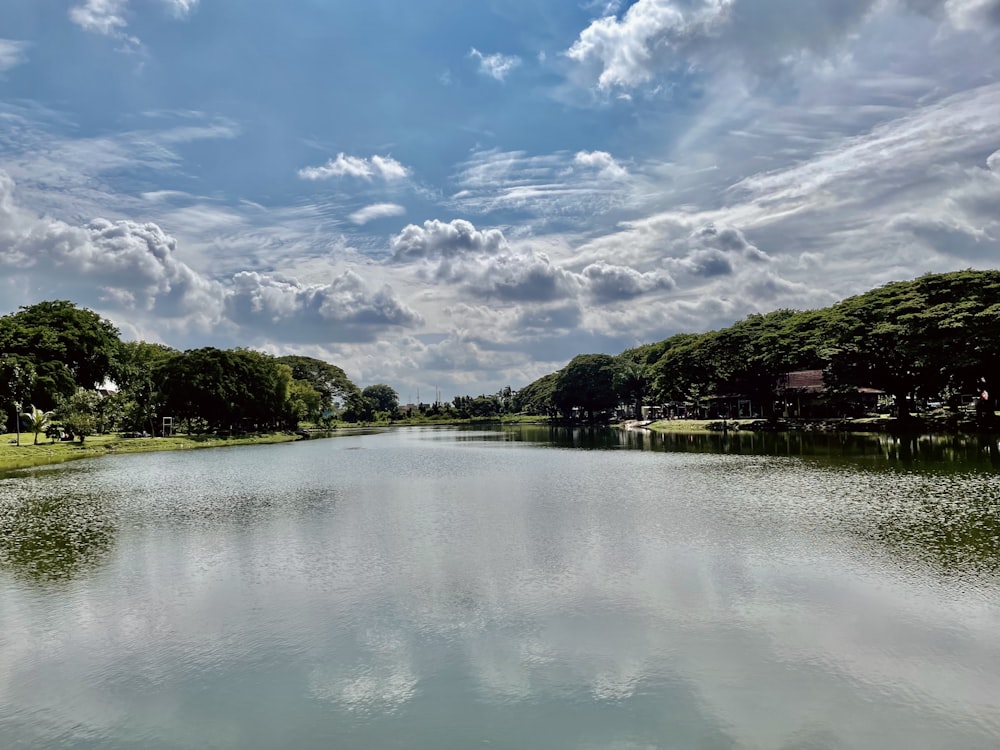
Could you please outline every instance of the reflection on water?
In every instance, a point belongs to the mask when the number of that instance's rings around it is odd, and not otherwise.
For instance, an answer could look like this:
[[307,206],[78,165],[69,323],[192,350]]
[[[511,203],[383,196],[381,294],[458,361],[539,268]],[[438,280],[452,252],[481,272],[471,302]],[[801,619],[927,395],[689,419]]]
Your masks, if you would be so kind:
[[695,434],[650,432],[645,430],[623,430],[605,427],[560,427],[540,425],[523,425],[507,429],[504,434],[507,439],[545,445],[591,449],[628,449],[675,452],[714,453],[741,455],[784,456],[889,466],[913,466],[939,470],[952,468],[994,470],[1000,469],[1000,438],[993,436],[927,435],[897,436],[879,433],[795,432],[776,433],[741,431]]
[[8,567],[23,575],[40,581],[65,580],[82,570],[94,567],[107,555],[113,543],[116,530],[114,520],[100,497],[89,495],[66,495],[61,488],[49,494],[26,493],[16,499],[0,500],[0,567]]
[[[590,449],[620,449],[743,456],[792,457],[806,461],[815,501],[825,503],[829,515],[840,514],[837,526],[861,538],[879,542],[911,564],[919,560],[952,572],[997,572],[1000,568],[1000,479],[992,474],[1000,469],[1000,439],[994,436],[894,436],[882,434],[835,433],[770,433],[738,432],[703,434],[657,433],[641,430],[526,426],[507,433],[510,439],[546,445]],[[985,472],[994,479],[970,482],[966,473]],[[789,476],[783,476],[786,490],[793,485]]]
[[[839,436],[809,436],[768,453],[764,446],[781,436],[657,436],[598,430],[564,432],[530,427],[499,430],[400,430],[285,446],[119,457],[0,481],[0,508],[69,525],[73,506],[109,525],[108,544],[51,586],[23,571],[32,546],[3,544],[0,578],[0,738],[12,747],[137,748],[705,748],[855,748],[976,750],[1000,746],[1000,572],[996,564],[1000,473],[981,466],[976,449],[952,445],[947,461],[917,444],[904,461],[890,442],[865,442],[852,461]],[[9,526],[44,551],[40,524],[27,520]],[[38,505],[47,497],[68,498],[52,508]]]

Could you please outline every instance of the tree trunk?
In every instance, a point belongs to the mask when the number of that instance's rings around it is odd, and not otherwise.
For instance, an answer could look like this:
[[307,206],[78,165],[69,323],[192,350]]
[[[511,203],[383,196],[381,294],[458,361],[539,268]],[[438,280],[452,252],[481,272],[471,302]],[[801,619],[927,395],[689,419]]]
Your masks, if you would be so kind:
[[897,414],[897,421],[903,424],[909,424],[913,419],[909,413],[908,400],[908,395],[906,392],[900,393],[892,393],[896,404]]

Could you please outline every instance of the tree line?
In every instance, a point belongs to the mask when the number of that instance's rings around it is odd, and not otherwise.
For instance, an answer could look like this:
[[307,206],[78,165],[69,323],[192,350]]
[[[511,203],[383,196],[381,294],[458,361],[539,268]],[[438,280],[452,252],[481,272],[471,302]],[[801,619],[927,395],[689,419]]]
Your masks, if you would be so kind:
[[729,327],[698,334],[684,333],[625,351],[618,355],[591,354],[576,356],[564,369],[535,380],[515,395],[518,410],[567,417],[595,418],[622,404],[635,411],[643,404],[682,404],[701,414],[713,396],[738,393],[760,405],[761,416],[774,417],[780,404],[782,375],[799,370],[822,370],[827,391],[848,406],[859,388],[878,389],[895,401],[900,419],[907,419],[914,399],[931,400],[957,406],[964,395],[978,399],[981,413],[994,414],[1000,366],[1000,270],[967,270],[890,283],[822,309],[801,311],[786,309],[749,316]]
[[[294,429],[301,423],[366,422],[416,416],[444,419],[482,419],[524,413],[593,421],[626,411],[638,417],[644,405],[683,405],[702,416],[715,396],[735,393],[758,404],[761,416],[775,416],[780,405],[782,374],[800,370],[821,370],[828,392],[848,406],[858,388],[878,389],[894,399],[901,419],[909,415],[908,403],[917,398],[957,404],[962,396],[974,395],[983,413],[995,412],[1000,351],[1000,271],[965,270],[891,283],[821,309],[801,311],[785,309],[749,316],[728,327],[703,333],[683,333],[617,354],[581,354],[561,369],[514,391],[507,387],[492,395],[456,396],[451,403],[421,404],[403,414],[396,391],[382,383],[359,389],[339,366],[305,356],[276,357],[247,348],[221,349],[210,347],[181,351],[159,344],[121,340],[117,328],[97,314],[67,301],[41,302],[0,318],[0,402],[7,428],[23,425],[37,435],[50,425],[77,436],[113,431],[159,434],[167,415],[191,432],[237,432]],[[117,386],[112,392],[98,390],[108,381]]]
[[379,410],[395,411],[395,392],[384,383],[359,389],[338,366],[313,358],[301,356],[274,357],[248,348],[222,349],[210,347],[181,351],[160,344],[121,340],[117,328],[94,312],[67,301],[48,301],[24,307],[0,319],[0,403],[9,432],[22,426],[37,436],[48,429],[81,437],[110,430],[158,435],[167,416],[190,432],[261,432],[295,428],[301,422],[327,423],[353,408],[352,416],[364,419]]

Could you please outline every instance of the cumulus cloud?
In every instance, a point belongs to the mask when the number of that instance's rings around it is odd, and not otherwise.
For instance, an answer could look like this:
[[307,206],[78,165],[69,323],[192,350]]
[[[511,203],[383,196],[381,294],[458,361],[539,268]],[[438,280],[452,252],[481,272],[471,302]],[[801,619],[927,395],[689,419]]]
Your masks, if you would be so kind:
[[28,42],[0,38],[0,74],[25,62],[27,58],[25,53],[29,45]]
[[675,287],[675,283],[671,276],[664,272],[642,272],[630,267],[614,265],[602,261],[588,265],[583,269],[582,274],[589,284],[589,292],[600,302],[615,302],[629,300],[655,290],[668,290]]
[[280,332],[282,336],[291,340],[322,341],[356,341],[373,339],[379,329],[388,326],[412,326],[422,319],[398,299],[390,287],[385,285],[378,289],[372,290],[357,273],[347,270],[328,284],[305,284],[293,279],[253,272],[240,272],[234,275],[231,289],[226,298],[226,311],[229,318],[240,325],[253,329]]
[[351,222],[357,225],[363,225],[369,222],[377,219],[398,216],[405,214],[406,210],[403,206],[391,203],[379,203],[366,206],[350,214],[349,218]]
[[390,244],[393,262],[420,262],[417,272],[421,279],[435,283],[457,285],[471,295],[514,302],[539,302],[575,296],[582,285],[577,275],[552,262],[547,254],[535,251],[530,248],[512,249],[501,231],[496,229],[480,230],[466,220],[441,221],[428,219],[422,226],[409,225],[399,234],[393,237]]
[[[895,3],[880,3],[875,0],[819,0],[807,3],[796,0],[638,0],[622,15],[604,15],[584,29],[565,55],[596,75],[597,85],[602,89],[638,87],[669,71],[713,70],[733,66],[759,73],[793,63],[803,55],[826,58],[847,43],[851,34],[874,13],[900,6]],[[942,6],[950,22],[957,28],[972,28],[977,24],[1000,22],[1000,4],[995,0],[950,0],[946,3],[912,1],[908,4],[923,12]]]
[[0,265],[11,274],[44,274],[48,284],[89,294],[95,286],[122,307],[150,312],[169,317],[184,316],[196,311],[199,315],[213,317],[219,310],[221,287],[200,275],[175,257],[176,242],[155,224],[96,219],[82,228],[54,219],[38,218],[18,207],[14,201],[14,183],[6,174],[0,173]]
[[306,167],[299,170],[298,175],[301,179],[314,180],[323,180],[339,177],[352,177],[368,181],[378,178],[388,181],[405,179],[409,174],[409,170],[403,165],[392,157],[375,155],[369,158],[346,155],[341,151],[336,158],[331,159],[323,166]]
[[532,302],[547,302],[576,296],[580,285],[575,275],[552,263],[546,254],[528,252],[505,253],[476,262],[469,261],[451,266],[451,278],[463,281],[472,292],[507,301]]
[[328,284],[306,284],[294,279],[245,271],[236,272],[230,279],[216,280],[197,272],[177,258],[177,241],[156,224],[96,219],[81,228],[56,219],[35,216],[16,205],[13,180],[0,171],[0,271],[9,277],[22,279],[43,295],[68,297],[93,306],[95,289],[101,304],[132,314],[153,316],[161,322],[171,319],[205,329],[225,323],[243,328],[242,341],[279,331],[285,340],[330,342],[371,340],[385,327],[405,327],[420,323],[421,317],[404,304],[387,285],[372,289],[355,271],[345,271]]
[[499,53],[485,54],[473,47],[469,53],[469,57],[478,60],[479,65],[478,69],[480,73],[496,80],[502,82],[510,72],[521,64],[521,59],[514,55],[504,55]]
[[399,234],[392,237],[390,243],[393,260],[401,262],[427,258],[450,258],[465,254],[496,254],[507,247],[507,242],[502,232],[495,229],[477,230],[473,224],[462,219],[445,222],[436,219],[425,221],[422,226],[411,224],[406,226]]
[[576,153],[574,160],[575,164],[585,167],[594,168],[604,175],[614,179],[620,179],[628,176],[628,172],[614,159],[610,153],[603,151],[581,151]]

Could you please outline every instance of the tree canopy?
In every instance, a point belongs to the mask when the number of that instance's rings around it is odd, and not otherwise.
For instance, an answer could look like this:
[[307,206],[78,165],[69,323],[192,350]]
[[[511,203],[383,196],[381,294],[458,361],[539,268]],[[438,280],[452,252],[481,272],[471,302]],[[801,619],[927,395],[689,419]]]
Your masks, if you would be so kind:
[[[206,429],[257,430],[294,427],[300,419],[321,419],[343,396],[359,392],[341,368],[314,358],[293,356],[278,358],[249,349],[222,350],[210,347],[182,352],[160,344],[119,340],[118,329],[95,313],[66,301],[48,301],[20,308],[17,312],[0,317],[0,406],[8,419],[31,425],[36,423],[35,417],[55,410],[51,417],[72,433],[81,436],[110,429],[156,433],[164,415],[187,420]],[[118,391],[95,391],[107,381],[111,381]]]
[[30,402],[46,410],[54,407],[59,398],[71,396],[78,387],[93,388],[102,384],[111,374],[120,344],[118,331],[111,323],[92,311],[77,307],[73,302],[57,300],[22,307],[15,313],[0,318],[0,351],[6,356],[31,362],[34,373],[30,396]]
[[[751,398],[767,412],[771,411],[782,374],[799,370],[823,370],[830,388],[844,392],[864,386],[890,393],[900,405],[913,396],[947,399],[956,395],[988,393],[991,407],[1000,388],[1000,270],[968,271],[925,275],[916,279],[890,283],[822,309],[799,311],[784,309],[749,316],[728,327],[703,333],[684,333],[624,351],[619,355],[580,355],[560,371],[536,380],[514,395],[516,404],[543,413],[553,404],[564,413],[575,407],[588,411],[610,408],[612,391],[625,404],[648,400],[652,403],[680,402],[697,405],[714,395],[737,394]],[[617,373],[616,387],[608,388],[608,372]]]

